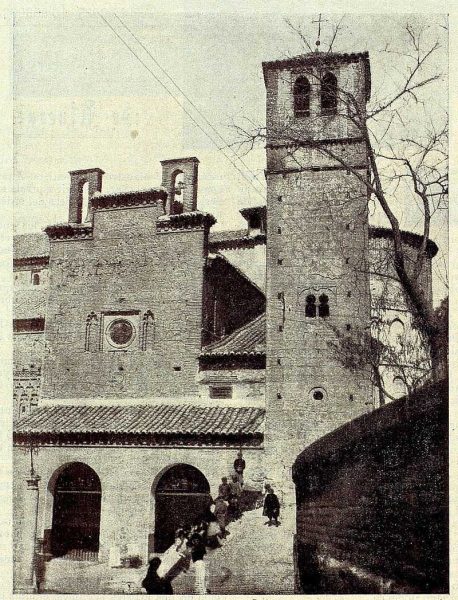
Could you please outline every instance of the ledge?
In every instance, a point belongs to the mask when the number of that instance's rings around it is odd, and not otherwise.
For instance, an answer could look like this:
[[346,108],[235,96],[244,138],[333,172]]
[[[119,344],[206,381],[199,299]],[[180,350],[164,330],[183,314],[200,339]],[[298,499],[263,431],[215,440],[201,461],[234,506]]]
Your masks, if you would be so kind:
[[64,223],[66,224],[58,224],[46,227],[44,231],[48,235],[49,239],[53,241],[75,239],[92,239],[93,235],[93,229],[92,225]]
[[211,214],[198,211],[190,212],[172,215],[164,215],[158,218],[156,224],[156,229],[158,233],[164,233],[171,231],[193,229],[207,229],[216,223],[216,219]]
[[145,190],[140,190],[128,192],[121,192],[109,194],[105,194],[95,193],[91,199],[91,205],[94,210],[103,210],[128,207],[146,205],[144,206],[160,204],[162,207],[167,197],[166,191],[162,188],[152,188]]

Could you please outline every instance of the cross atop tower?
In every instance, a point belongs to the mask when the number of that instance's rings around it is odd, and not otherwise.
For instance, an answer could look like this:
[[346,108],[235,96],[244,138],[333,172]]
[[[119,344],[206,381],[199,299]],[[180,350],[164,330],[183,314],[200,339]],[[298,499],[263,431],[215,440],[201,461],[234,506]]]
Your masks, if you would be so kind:
[[318,23],[318,33],[317,37],[316,46],[317,46],[316,51],[320,50],[319,49],[320,44],[321,26],[322,23],[327,22],[327,20],[321,18],[321,14],[320,12],[318,20],[312,21],[312,23]]

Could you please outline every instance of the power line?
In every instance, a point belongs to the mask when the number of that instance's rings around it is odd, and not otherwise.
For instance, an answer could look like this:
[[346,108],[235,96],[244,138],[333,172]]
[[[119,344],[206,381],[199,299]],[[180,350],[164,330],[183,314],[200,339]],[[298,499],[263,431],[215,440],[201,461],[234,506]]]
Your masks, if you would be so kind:
[[115,16],[124,27],[145,51],[157,66],[165,75],[169,80],[190,104],[204,121],[212,130],[224,144],[224,146],[231,150],[235,157],[258,182],[262,185],[262,183],[258,176],[251,170],[241,157],[239,157],[235,151],[231,148],[225,139],[214,126],[206,117],[205,115],[174,80],[151,53],[138,37],[122,20],[115,12]]
[[180,101],[173,93],[156,75],[148,66],[119,34],[105,18],[101,13],[98,13],[102,19],[113,32],[154,78],[167,92],[175,101],[200,130],[216,147],[238,172],[253,188],[263,199],[265,199],[263,194],[260,191],[238,166],[233,161],[230,157],[225,154],[214,139],[194,118]]

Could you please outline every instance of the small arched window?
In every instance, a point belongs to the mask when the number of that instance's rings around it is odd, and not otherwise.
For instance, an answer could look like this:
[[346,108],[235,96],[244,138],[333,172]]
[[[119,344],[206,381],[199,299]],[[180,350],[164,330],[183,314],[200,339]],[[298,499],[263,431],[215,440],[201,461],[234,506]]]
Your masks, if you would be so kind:
[[307,78],[303,76],[301,76],[295,81],[293,90],[294,100],[294,113],[295,117],[301,117],[310,115],[310,84]]
[[321,113],[324,115],[332,115],[336,114],[337,110],[337,78],[333,74],[328,72],[324,76],[321,81]]
[[319,302],[318,313],[319,317],[328,317],[330,313],[329,308],[329,299],[327,295],[322,293],[319,297]]
[[306,298],[305,315],[306,317],[311,318],[315,318],[316,316],[316,297],[313,295],[308,295]]
[[39,285],[40,283],[40,275],[38,273],[34,273],[32,279],[32,284],[35,285]]

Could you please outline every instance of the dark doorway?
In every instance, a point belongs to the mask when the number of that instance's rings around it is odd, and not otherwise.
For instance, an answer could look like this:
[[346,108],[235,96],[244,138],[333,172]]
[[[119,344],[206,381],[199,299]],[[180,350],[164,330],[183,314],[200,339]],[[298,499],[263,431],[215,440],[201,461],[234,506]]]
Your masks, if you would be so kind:
[[187,527],[195,523],[210,504],[211,498],[209,485],[204,475],[196,468],[188,465],[181,464],[173,467],[166,471],[157,484],[155,494],[155,515],[154,552],[163,552],[173,543],[175,530],[180,527]]
[[69,558],[91,560],[96,559],[99,548],[100,518],[101,502],[101,485],[98,475],[89,467],[82,463],[73,463],[64,469],[57,478],[54,495],[51,541],[51,551],[54,557],[65,556]]

